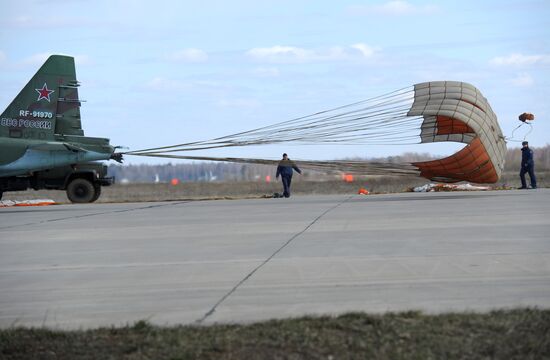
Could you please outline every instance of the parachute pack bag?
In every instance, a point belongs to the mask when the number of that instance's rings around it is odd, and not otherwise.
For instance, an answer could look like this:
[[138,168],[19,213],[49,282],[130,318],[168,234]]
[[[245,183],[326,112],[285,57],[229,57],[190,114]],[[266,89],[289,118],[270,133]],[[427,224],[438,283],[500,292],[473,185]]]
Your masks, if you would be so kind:
[[523,122],[527,121],[531,121],[535,119],[535,118],[534,114],[526,112],[523,113],[519,115],[519,120]]

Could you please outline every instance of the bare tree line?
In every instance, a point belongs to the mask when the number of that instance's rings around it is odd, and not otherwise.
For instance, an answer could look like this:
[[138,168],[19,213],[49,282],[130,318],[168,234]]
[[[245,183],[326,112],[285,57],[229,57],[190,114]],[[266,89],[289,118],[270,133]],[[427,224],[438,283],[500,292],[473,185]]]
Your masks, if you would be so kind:
[[[550,170],[550,145],[547,145],[543,147],[531,147],[534,152],[535,164],[536,170]],[[508,150],[506,156],[505,170],[510,171],[519,170],[522,156],[520,148],[512,148]]]

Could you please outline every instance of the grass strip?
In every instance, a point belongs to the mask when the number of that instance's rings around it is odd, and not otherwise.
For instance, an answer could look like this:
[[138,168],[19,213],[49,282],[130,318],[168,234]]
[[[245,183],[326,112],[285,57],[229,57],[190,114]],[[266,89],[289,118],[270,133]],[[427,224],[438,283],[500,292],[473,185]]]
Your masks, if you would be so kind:
[[524,308],[480,313],[452,313],[429,315],[414,311],[382,314],[350,313],[338,316],[306,317],[269,321],[240,325],[178,326],[168,327],[156,326],[144,321],[140,321],[131,326],[72,331],[66,331],[43,328],[12,328],[0,330],[0,359],[236,359],[546,359],[550,358],[550,310]]

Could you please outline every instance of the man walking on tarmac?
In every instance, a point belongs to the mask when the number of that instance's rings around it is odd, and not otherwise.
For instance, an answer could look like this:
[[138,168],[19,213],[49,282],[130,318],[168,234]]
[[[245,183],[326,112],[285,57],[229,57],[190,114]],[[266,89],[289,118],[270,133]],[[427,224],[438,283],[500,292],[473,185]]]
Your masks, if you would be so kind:
[[521,185],[520,189],[527,189],[525,174],[528,173],[530,178],[531,184],[531,188],[535,189],[537,187],[535,174],[534,171],[534,162],[533,151],[529,147],[527,141],[522,141],[522,157],[520,175],[521,182],[522,186]]
[[294,162],[289,159],[285,152],[282,159],[279,163],[277,168],[276,177],[277,180],[280,174],[281,176],[284,190],[282,195],[286,198],[290,197],[290,190],[291,182],[293,174],[293,169],[300,174],[303,172],[299,169]]

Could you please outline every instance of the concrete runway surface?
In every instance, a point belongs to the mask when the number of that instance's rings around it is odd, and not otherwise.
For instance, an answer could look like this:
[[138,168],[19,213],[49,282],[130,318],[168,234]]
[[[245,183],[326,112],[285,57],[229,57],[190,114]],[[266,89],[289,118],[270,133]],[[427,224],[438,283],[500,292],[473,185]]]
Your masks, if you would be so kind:
[[288,199],[274,199],[78,205],[0,209],[0,327],[26,325],[68,329],[130,324],[143,318],[157,324],[206,324],[216,322],[244,322],[309,314],[336,314],[352,311],[378,312],[417,309],[432,313],[453,310],[483,311],[495,308],[522,306],[550,307],[550,189],[520,191],[433,193],[412,193],[360,196],[299,196]]

